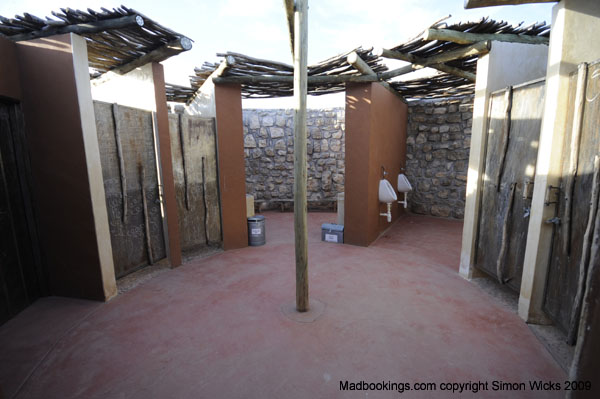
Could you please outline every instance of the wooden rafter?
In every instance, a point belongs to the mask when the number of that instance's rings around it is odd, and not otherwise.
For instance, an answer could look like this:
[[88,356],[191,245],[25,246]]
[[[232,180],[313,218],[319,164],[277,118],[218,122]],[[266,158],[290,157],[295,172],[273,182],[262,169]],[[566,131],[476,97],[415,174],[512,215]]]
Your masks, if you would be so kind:
[[108,19],[92,22],[87,22],[79,24],[67,25],[60,25],[50,26],[44,29],[36,30],[21,34],[6,36],[5,37],[15,42],[29,40],[67,33],[84,34],[91,34],[113,29],[120,29],[135,26],[143,27],[144,23],[144,18],[138,15],[130,15],[118,18]]
[[386,81],[382,80],[372,68],[355,52],[351,52],[347,57],[347,62],[359,71],[363,75],[372,76],[376,76],[380,80],[380,84],[388,90],[392,92],[396,95],[400,96],[398,92],[392,88],[390,86]]
[[374,50],[374,53],[385,58],[395,59],[409,62],[413,65],[403,67],[387,72],[381,73],[380,77],[385,80],[411,72],[416,69],[425,67],[429,67],[457,76],[467,79],[471,81],[475,81],[475,74],[452,66],[446,65],[445,62],[487,53],[490,49],[490,43],[483,41],[474,45],[440,54],[436,56],[425,58],[419,57],[412,54],[385,49],[380,49]]
[[516,34],[490,33],[477,33],[463,32],[447,29],[427,29],[420,38],[430,41],[432,40],[447,41],[462,44],[469,44],[484,41],[496,41],[531,44],[538,44],[549,45],[549,38],[541,36]]
[[151,62],[160,62],[168,58],[181,52],[187,51],[192,48],[192,41],[186,37],[181,37],[150,52],[138,58],[127,64],[111,69],[111,72],[120,74],[124,74],[144,65]]

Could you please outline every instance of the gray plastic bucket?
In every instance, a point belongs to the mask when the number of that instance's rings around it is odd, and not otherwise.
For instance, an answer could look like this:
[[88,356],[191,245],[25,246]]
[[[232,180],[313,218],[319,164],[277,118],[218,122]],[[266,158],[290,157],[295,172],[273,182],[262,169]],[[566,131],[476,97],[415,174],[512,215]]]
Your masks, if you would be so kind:
[[266,244],[265,223],[265,217],[262,215],[256,215],[248,218],[248,240],[250,246],[260,246]]

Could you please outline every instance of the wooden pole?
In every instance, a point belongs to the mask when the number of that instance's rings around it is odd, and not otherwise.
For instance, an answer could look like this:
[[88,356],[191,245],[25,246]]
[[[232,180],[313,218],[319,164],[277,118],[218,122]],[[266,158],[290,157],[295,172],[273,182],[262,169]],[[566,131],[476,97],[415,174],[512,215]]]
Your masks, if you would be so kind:
[[431,59],[436,57],[424,58],[418,57],[411,54],[381,48],[373,50],[373,54],[386,58],[405,61],[415,65],[400,68],[379,74],[380,78],[387,79],[407,73],[412,72],[412,70],[417,69],[421,66],[425,66],[436,69],[443,72],[464,78],[474,82],[475,80],[475,74],[462,70],[462,69],[450,66],[443,63],[439,63],[431,62]]
[[571,132],[569,158],[565,191],[565,209],[561,224],[564,228],[562,239],[563,252],[570,256],[571,232],[572,200],[575,181],[577,175],[580,140],[583,120],[583,113],[587,80],[587,63],[581,63],[578,67],[578,71],[572,130]]
[[181,37],[173,41],[155,49],[128,63],[111,69],[110,71],[122,75],[146,64],[153,62],[161,62],[181,52],[187,51],[192,48],[192,41],[186,37]]
[[457,31],[449,29],[436,29],[432,28],[425,31],[421,37],[424,40],[434,40],[454,42],[460,44],[468,44],[487,40],[518,43],[535,44],[540,44],[549,45],[549,38],[541,36],[529,35],[506,34],[488,33],[473,33]]
[[128,207],[127,205],[128,199],[126,177],[124,155],[123,156],[122,142],[118,126],[118,105],[115,103],[113,103],[111,108],[113,121],[114,133],[116,144],[117,156],[119,163],[119,170],[121,186],[122,200],[122,222],[125,223],[127,222],[127,217]]
[[296,308],[299,313],[309,311],[308,261],[307,244],[307,168],[306,160],[307,144],[306,112],[307,90],[307,68],[308,34],[307,18],[308,0],[297,0],[294,19],[294,96],[296,105],[294,121],[294,218],[295,240],[296,274]]
[[496,267],[497,278],[500,284],[506,283],[509,279],[504,278],[505,259],[507,254],[508,248],[508,232],[510,224],[510,220],[512,215],[512,210],[516,185],[516,183],[512,183],[510,187],[508,198],[508,203],[507,212],[503,224],[501,245],[500,252],[498,256]]
[[513,95],[513,90],[512,86],[508,86],[506,90],[505,95],[505,113],[502,128],[502,135],[503,139],[500,162],[498,170],[495,181],[496,187],[497,192],[500,192],[500,187],[501,181],[505,166],[505,162],[510,138],[511,116],[512,105]]

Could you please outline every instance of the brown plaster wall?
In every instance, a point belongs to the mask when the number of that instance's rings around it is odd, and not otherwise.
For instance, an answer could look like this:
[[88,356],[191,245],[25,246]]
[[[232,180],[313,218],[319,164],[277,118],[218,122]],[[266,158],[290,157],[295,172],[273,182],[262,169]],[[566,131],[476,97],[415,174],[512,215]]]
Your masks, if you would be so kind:
[[241,95],[241,86],[237,84],[216,84],[215,89],[216,119],[219,179],[221,205],[223,240],[224,250],[246,247],[248,243],[245,194],[246,194],[245,179],[244,146]]
[[15,44],[11,41],[0,37],[0,54],[2,54],[0,65],[0,98],[2,97],[17,101],[21,99],[21,90],[19,76],[19,71],[17,57],[17,49]]
[[180,231],[178,221],[177,201],[176,201],[170,138],[168,114],[165,89],[164,70],[161,64],[154,62],[152,64],[153,79],[155,90],[156,114],[160,151],[160,158],[163,180],[163,190],[165,211],[167,220],[168,246],[168,255],[172,267],[176,267],[182,264]]
[[25,126],[31,161],[34,201],[39,223],[40,233],[52,293],[58,295],[105,300],[86,162],[80,113],[74,72],[74,64],[70,35],[62,35],[53,37],[17,43],[17,53],[20,71]]
[[[386,204],[379,204],[378,195],[379,181],[381,177],[381,165],[388,173],[387,178],[394,187],[401,167],[405,167],[406,151],[407,106],[399,98],[377,83],[349,84],[346,90],[346,177],[344,235],[345,243],[362,246],[367,246],[392,224],[378,213],[387,211]],[[399,217],[400,211],[395,202],[392,206],[392,223]]]

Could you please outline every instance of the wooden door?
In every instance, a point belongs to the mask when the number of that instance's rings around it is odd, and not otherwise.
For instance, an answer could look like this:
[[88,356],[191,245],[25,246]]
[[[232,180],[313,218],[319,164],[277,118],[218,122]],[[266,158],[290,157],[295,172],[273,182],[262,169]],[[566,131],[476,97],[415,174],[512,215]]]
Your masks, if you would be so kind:
[[487,135],[487,146],[485,166],[482,178],[482,196],[477,241],[476,266],[513,290],[518,292],[520,288],[528,227],[532,193],[543,107],[545,82],[539,80],[496,92],[491,95]]
[[109,104],[95,101],[94,105],[111,238],[116,278],[121,277],[166,257],[166,248],[163,229],[163,213],[159,191],[157,164],[157,149],[153,126],[153,116],[151,112],[115,104]]
[[[576,102],[578,73],[571,74],[569,89],[569,107],[564,140],[560,190],[553,190],[550,196],[559,201],[549,205],[555,207],[559,223],[554,225],[553,241],[543,308],[547,314],[563,331],[574,333],[579,320],[579,315],[575,301],[578,291],[584,288],[579,282],[580,271],[584,242],[584,236],[590,217],[590,205],[593,189],[594,159],[600,152],[600,62],[587,66],[587,78],[581,87],[583,99],[580,115],[581,119],[580,129],[573,129],[574,122],[578,117]],[[571,153],[576,161],[576,171],[571,168]],[[570,195],[571,201],[566,200]]]
[[37,231],[31,201],[29,177],[29,166],[21,112],[18,104],[0,103],[0,325],[30,304],[39,297],[46,294],[46,280],[42,264],[37,236]]
[[221,233],[220,204],[219,200],[218,183],[215,120],[211,118],[178,114],[170,114],[169,119],[174,180],[178,207],[179,225],[181,240],[182,250],[188,252],[197,250],[207,246],[217,246],[222,242]]

